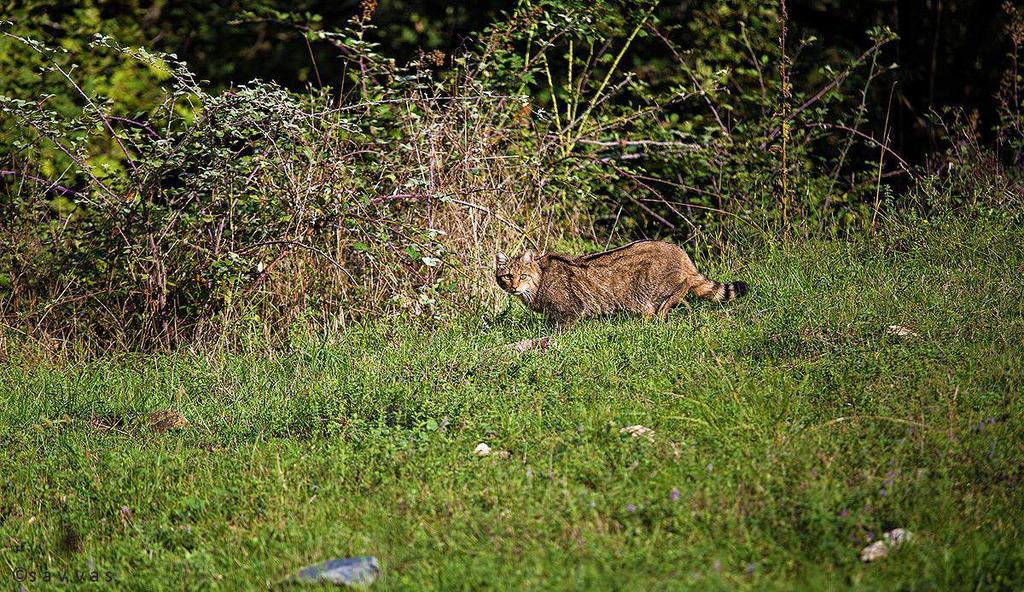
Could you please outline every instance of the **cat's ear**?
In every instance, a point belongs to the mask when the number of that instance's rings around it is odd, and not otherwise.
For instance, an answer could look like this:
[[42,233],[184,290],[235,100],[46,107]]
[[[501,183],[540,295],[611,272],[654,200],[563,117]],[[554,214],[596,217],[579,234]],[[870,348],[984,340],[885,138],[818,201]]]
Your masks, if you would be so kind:
[[501,268],[506,266],[508,262],[508,258],[506,254],[500,252],[495,256],[495,261],[496,267]]
[[530,264],[535,262],[535,256],[532,250],[526,250],[522,258],[524,263]]

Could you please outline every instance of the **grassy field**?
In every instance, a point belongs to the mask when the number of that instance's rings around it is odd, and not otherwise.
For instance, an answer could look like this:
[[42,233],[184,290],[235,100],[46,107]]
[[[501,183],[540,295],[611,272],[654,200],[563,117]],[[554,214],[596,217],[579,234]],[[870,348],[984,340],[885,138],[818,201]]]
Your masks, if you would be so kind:
[[[258,589],[274,584],[302,565],[340,556],[375,554],[383,569],[374,589],[872,589],[1019,589],[1024,586],[1024,409],[1023,230],[996,222],[949,220],[933,224],[895,225],[874,241],[809,243],[746,253],[736,273],[705,264],[716,276],[748,280],[752,295],[727,307],[697,302],[662,325],[627,319],[585,323],[555,336],[548,352],[511,353],[500,345],[549,332],[517,304],[495,319],[465,318],[427,330],[396,321],[353,327],[327,341],[298,336],[287,350],[222,354],[120,355],[82,363],[30,363],[19,354],[0,369],[0,551],[5,589],[16,589],[15,576],[97,572],[103,581],[67,589]],[[912,530],[916,538],[883,561],[861,564],[857,553],[873,538],[896,526]],[[185,428],[160,431],[147,426],[148,413],[175,408],[190,421]],[[620,429],[637,423],[653,429],[653,439],[625,436]],[[480,441],[508,454],[478,458],[472,452]],[[914,332],[901,337],[886,332],[892,324]]]

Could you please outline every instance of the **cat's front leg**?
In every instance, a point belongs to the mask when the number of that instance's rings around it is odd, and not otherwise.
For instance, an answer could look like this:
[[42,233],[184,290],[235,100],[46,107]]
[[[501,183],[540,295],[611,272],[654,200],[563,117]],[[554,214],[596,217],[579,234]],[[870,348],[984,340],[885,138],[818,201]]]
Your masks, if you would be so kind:
[[556,332],[560,333],[564,332],[572,327],[578,319],[574,315],[566,314],[550,314],[548,317],[549,324],[554,330]]

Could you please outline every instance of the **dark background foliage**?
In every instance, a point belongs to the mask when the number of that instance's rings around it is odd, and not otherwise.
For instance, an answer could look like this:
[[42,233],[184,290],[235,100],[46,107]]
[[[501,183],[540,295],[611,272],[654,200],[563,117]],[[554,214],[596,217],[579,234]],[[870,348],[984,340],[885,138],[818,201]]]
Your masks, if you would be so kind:
[[[804,56],[805,64],[837,63],[863,51],[866,30],[879,25],[889,26],[899,36],[884,53],[884,59],[900,65],[889,81],[895,85],[890,120],[893,148],[911,162],[923,164],[928,154],[944,148],[941,128],[929,124],[928,112],[953,107],[979,114],[979,131],[991,139],[997,119],[995,96],[1008,61],[1004,13],[1000,2],[980,0],[877,0],[873,1],[807,0],[788,3],[791,34],[794,38],[813,36],[820,41]],[[33,21],[42,40],[61,42],[72,37],[84,42],[93,34],[87,14],[97,14],[108,34],[178,55],[215,86],[225,87],[255,79],[273,80],[297,92],[317,82],[309,52],[315,56],[323,83],[336,87],[345,67],[330,44],[314,43],[308,48],[301,31],[286,21],[296,20],[323,30],[341,29],[359,9],[359,1],[265,0],[216,2],[118,1],[90,0],[75,2],[7,2],[6,17]],[[375,10],[372,40],[380,44],[382,53],[405,63],[424,50],[438,49],[450,53],[463,47],[467,39],[512,10],[515,3],[499,0],[459,3],[433,1],[385,0]],[[695,13],[720,5],[757,5],[753,2],[684,1],[665,3],[657,9],[666,29],[695,21]],[[674,67],[666,49],[655,40],[647,40],[645,49],[629,57],[654,77]],[[878,96],[869,102],[871,127],[881,129],[886,121],[888,84],[874,89]],[[275,13],[294,17],[276,20],[268,16]]]

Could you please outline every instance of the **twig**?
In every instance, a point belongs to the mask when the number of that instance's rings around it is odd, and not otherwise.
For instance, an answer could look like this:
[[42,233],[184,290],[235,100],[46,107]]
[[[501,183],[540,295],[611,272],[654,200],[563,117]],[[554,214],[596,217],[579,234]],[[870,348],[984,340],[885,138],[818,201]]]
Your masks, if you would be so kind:
[[685,148],[689,150],[701,150],[703,146],[693,143],[670,141],[642,140],[627,140],[605,141],[578,139],[577,143],[606,147],[646,146],[675,147]]
[[885,144],[879,141],[872,136],[860,131],[840,124],[813,123],[804,125],[809,128],[815,127],[825,129],[830,129],[832,128],[842,130],[855,135],[869,141],[877,146],[883,151],[895,157],[899,162],[905,172],[914,176],[911,166],[897,153],[890,148]]
[[780,74],[782,102],[781,111],[782,116],[781,131],[782,136],[781,161],[782,215],[784,231],[788,237],[789,231],[789,192],[788,177],[787,148],[790,132],[789,122],[792,116],[789,109],[789,104],[791,97],[791,91],[788,73],[788,60],[786,52],[787,23],[788,17],[785,0],[779,0],[780,11],[778,16],[780,27],[779,39],[780,45],[780,54],[779,70]]
[[[656,1],[643,16],[641,20],[636,26],[626,40],[623,46],[613,60],[605,76],[595,92],[594,97],[580,118],[579,129],[583,129],[592,111],[603,99],[602,94],[607,86],[613,74],[615,73],[622,58],[643,26],[653,13],[657,5]],[[576,142],[567,136],[567,142],[565,153],[571,152]]]
[[[648,22],[646,25],[647,29],[663,42],[683,69],[693,83],[696,89],[699,87],[699,83],[690,69],[671,43],[660,31],[654,24]],[[701,96],[713,114],[719,126],[725,135],[729,136],[730,132],[721,118],[717,109],[705,92],[700,91]],[[759,66],[754,59],[755,65],[759,70]]]
[[130,118],[118,116],[110,116],[111,120],[129,124],[144,130],[152,139],[160,139],[159,134],[154,130],[149,125]]
[[355,280],[348,270],[327,253],[317,247],[303,243],[299,241],[287,239],[274,240],[264,241],[250,245],[239,250],[240,253],[248,252],[264,246],[285,245],[298,247],[312,252],[322,257],[344,273],[355,284]]
[[[875,52],[883,45],[890,40],[884,39],[877,42],[858,57],[852,65],[839,74],[798,107],[790,112],[786,120],[791,120],[820,100],[823,96],[843,83],[855,67],[865,60],[868,56]],[[766,148],[768,143],[782,132],[781,126],[772,130],[761,145],[761,149]]]
[[[879,154],[876,182],[876,191],[873,216],[871,222],[872,232],[874,232],[876,227],[876,222],[880,205],[880,191],[884,160],[885,150],[881,150]],[[884,141],[883,148],[888,148],[889,130],[889,123],[893,94],[897,83],[893,83],[890,92],[885,121],[883,128],[883,139]]]
[[10,170],[0,170],[0,176],[16,176],[43,184],[48,185],[46,192],[56,190],[66,195],[70,195],[84,199],[85,195],[56,183],[47,180],[43,178],[28,174]]
[[607,250],[610,244],[612,238],[617,227],[621,214],[624,208],[620,205],[618,209],[614,223],[609,232],[609,234],[604,247],[604,250]]

